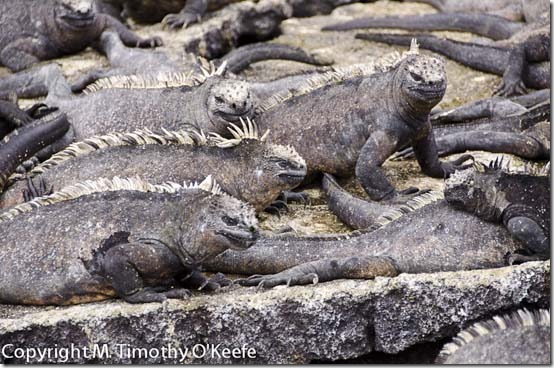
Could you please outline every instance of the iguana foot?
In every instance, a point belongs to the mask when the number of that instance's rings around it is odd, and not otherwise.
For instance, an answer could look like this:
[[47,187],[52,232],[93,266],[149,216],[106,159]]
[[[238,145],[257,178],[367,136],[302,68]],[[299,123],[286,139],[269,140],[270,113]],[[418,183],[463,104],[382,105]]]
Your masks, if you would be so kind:
[[181,27],[185,28],[192,24],[200,22],[201,17],[200,15],[191,13],[177,13],[175,14],[170,14],[166,15],[162,21],[163,25],[173,29]]
[[412,147],[407,147],[394,153],[390,158],[391,161],[400,161],[404,160],[413,159],[415,158],[415,154]]
[[[457,170],[464,170],[472,166],[474,161],[474,156],[467,154],[465,154],[454,160],[441,162],[441,166],[443,173],[444,178],[447,178],[453,173]],[[471,163],[465,164],[464,163],[469,160],[471,160]]]
[[161,38],[157,36],[156,36],[149,38],[141,39],[136,43],[136,47],[143,48],[153,48],[164,45],[163,44],[163,42]]
[[42,177],[39,178],[39,183],[38,188],[34,183],[31,178],[27,178],[27,189],[23,189],[23,194],[25,202],[31,201],[32,199],[49,195],[53,193],[53,186],[47,189],[47,185]]
[[494,90],[494,95],[499,96],[508,97],[512,96],[523,95],[527,93],[527,89],[526,89],[525,85],[521,79],[510,81],[503,80],[499,86]]
[[173,288],[162,293],[166,298],[173,299],[185,299],[189,298],[192,294],[190,291],[184,288]]
[[409,187],[409,188],[395,192],[393,196],[389,198],[385,198],[382,200],[382,204],[397,205],[403,205],[412,199],[430,191],[430,189],[420,189],[416,187]]
[[319,281],[319,276],[315,273],[302,274],[302,273],[294,271],[295,267],[280,273],[272,275],[253,275],[246,279],[237,280],[237,283],[242,286],[255,286],[259,289],[266,288],[271,288],[280,285],[284,285],[288,286],[295,285],[317,284]]
[[283,201],[286,203],[296,202],[304,205],[308,205],[311,204],[311,199],[308,193],[304,192],[283,191],[279,196],[278,199]]
[[276,201],[271,204],[271,205],[264,209],[265,212],[276,215],[280,218],[281,214],[286,213],[287,213],[289,209],[287,203],[281,200],[276,200]]
[[158,292],[150,288],[144,288],[132,294],[121,296],[124,300],[130,303],[142,303],[157,302],[161,302],[165,301],[168,297],[163,293]]

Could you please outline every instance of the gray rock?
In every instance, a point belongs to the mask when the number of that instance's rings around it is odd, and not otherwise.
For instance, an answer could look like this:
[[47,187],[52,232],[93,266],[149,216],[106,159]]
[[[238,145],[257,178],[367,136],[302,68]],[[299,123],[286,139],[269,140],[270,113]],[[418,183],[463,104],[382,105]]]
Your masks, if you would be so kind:
[[[419,343],[434,341],[451,336],[476,319],[525,305],[549,307],[550,265],[549,261],[488,270],[411,275],[403,274],[394,278],[378,278],[372,281],[342,280],[305,287],[278,288],[261,292],[251,288],[239,288],[213,295],[199,295],[184,301],[171,300],[161,304],[127,304],[123,300],[66,307],[38,307],[0,306],[0,350],[8,344],[4,352],[10,352],[17,348],[61,347],[92,348],[97,343],[101,350],[105,343],[112,355],[102,359],[73,355],[68,362],[146,363],[179,362],[177,357],[161,357],[163,347],[171,346],[178,348],[222,344],[217,352],[221,354],[223,347],[240,348],[245,344],[256,351],[256,358],[225,358],[209,353],[200,360],[188,355],[184,362],[221,363],[237,362],[262,363],[305,363],[314,360],[333,360],[353,358],[374,351],[397,353]],[[154,348],[150,357],[129,357],[115,344],[128,344],[132,348]],[[61,362],[65,359],[52,353],[47,362]],[[15,359],[7,358],[5,362],[22,363],[26,358]],[[40,358],[36,357],[29,361],[38,362]],[[203,352],[203,348],[197,347],[197,353]]]

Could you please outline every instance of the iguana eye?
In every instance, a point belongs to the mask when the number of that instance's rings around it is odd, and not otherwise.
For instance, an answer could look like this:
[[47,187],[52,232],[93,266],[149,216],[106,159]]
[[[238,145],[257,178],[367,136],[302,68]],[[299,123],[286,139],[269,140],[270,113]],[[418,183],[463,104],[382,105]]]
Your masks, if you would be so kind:
[[224,99],[218,96],[215,97],[216,102],[220,103],[224,103],[225,102]]
[[223,216],[222,219],[222,220],[226,225],[231,226],[236,226],[238,225],[238,221],[235,219],[231,218],[227,216]]
[[417,74],[416,74],[412,72],[410,72],[410,76],[415,80],[413,81],[419,82],[423,81],[423,78]]

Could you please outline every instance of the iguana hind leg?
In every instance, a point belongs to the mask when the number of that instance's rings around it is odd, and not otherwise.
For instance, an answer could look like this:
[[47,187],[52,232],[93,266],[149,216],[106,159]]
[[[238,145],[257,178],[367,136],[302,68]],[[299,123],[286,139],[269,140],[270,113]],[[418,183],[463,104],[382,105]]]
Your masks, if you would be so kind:
[[169,26],[171,28],[185,28],[192,24],[197,23],[203,17],[207,10],[208,4],[208,0],[187,0],[185,7],[179,13],[175,14],[169,14],[162,19],[162,24]]
[[347,257],[349,258],[328,259],[304,263],[273,275],[255,275],[247,279],[238,280],[237,283],[243,286],[257,286],[261,288],[270,288],[279,285],[285,285],[289,286],[294,285],[317,284],[317,283],[346,278],[353,279],[372,279],[378,276],[384,276],[391,277],[396,276],[398,272],[392,260],[385,257]]
[[100,274],[108,280],[116,291],[118,296],[131,303],[156,302],[164,301],[168,298],[180,298],[188,296],[189,292],[178,287],[176,278],[186,271],[178,257],[169,250],[166,245],[155,243],[126,243],[112,247],[105,253],[102,263]]

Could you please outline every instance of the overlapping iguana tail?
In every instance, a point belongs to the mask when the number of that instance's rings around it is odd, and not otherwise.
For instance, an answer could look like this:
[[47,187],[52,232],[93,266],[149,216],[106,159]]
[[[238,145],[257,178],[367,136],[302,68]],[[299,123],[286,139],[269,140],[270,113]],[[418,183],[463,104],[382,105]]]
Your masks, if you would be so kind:
[[39,151],[63,137],[68,130],[70,125],[65,114],[61,114],[46,122],[28,129],[22,130],[19,134],[15,135],[6,143],[0,146],[0,191],[2,190],[8,179],[15,169],[23,162],[27,159],[33,156]]
[[261,61],[274,59],[295,61],[315,65],[322,66],[331,65],[330,60],[325,60],[318,58],[302,49],[293,46],[271,43],[257,43],[241,47],[230,52],[219,60],[222,62],[227,61],[227,70],[233,73],[239,73],[251,64]]

